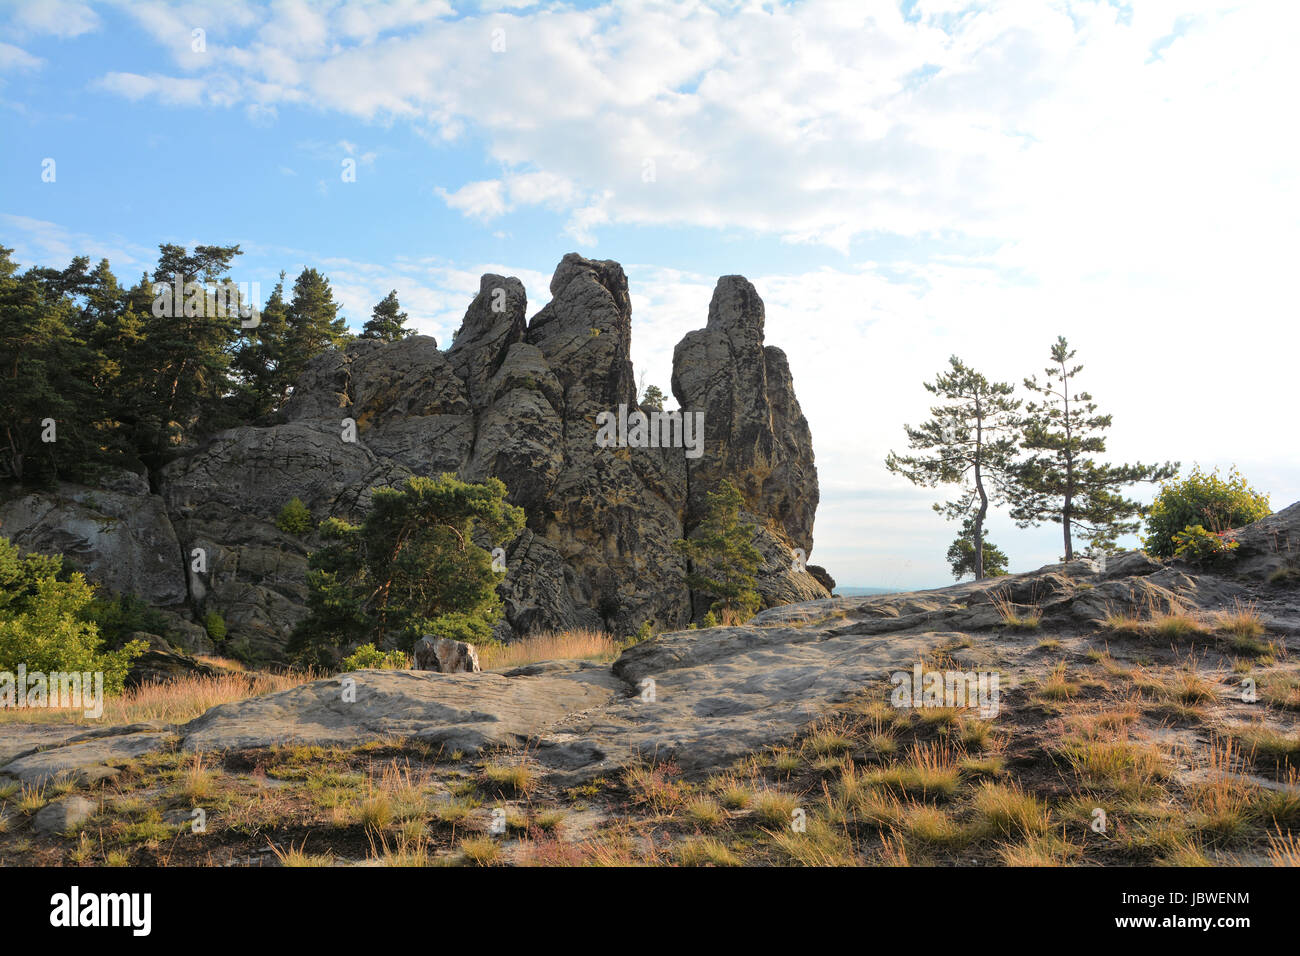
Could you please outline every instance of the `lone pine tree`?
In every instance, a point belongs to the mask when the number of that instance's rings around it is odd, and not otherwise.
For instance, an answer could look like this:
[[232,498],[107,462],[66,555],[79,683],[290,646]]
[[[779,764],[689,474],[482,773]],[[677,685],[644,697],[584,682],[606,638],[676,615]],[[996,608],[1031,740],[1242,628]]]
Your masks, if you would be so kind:
[[1071,364],[1075,355],[1062,335],[1051,348],[1052,364],[1045,369],[1045,381],[1040,384],[1036,376],[1024,380],[1025,387],[1042,398],[1028,403],[1022,423],[1022,446],[1030,455],[1017,466],[1010,504],[1012,517],[1021,528],[1049,521],[1061,524],[1066,562],[1074,558],[1073,536],[1076,531],[1095,550],[1113,550],[1120,535],[1135,532],[1146,509],[1140,502],[1123,497],[1118,490],[1136,483],[1165,481],[1177,472],[1178,462],[1157,465],[1100,463],[1092,456],[1106,452],[1104,432],[1111,427],[1112,416],[1095,414],[1097,407],[1088,392],[1073,391],[1075,378],[1084,366]]
[[983,529],[990,502],[1005,500],[1009,492],[1008,483],[1014,470],[1017,447],[1015,428],[1020,401],[1011,398],[1014,388],[1010,383],[993,383],[953,355],[949,360],[949,371],[939,373],[933,383],[923,383],[926,390],[946,401],[930,409],[932,418],[917,428],[904,425],[911,449],[931,454],[902,457],[891,451],[885,461],[888,469],[921,486],[958,485],[961,492],[954,500],[933,506],[948,519],[969,519],[975,579],[987,577],[984,562]]
[[414,333],[404,327],[409,315],[401,310],[396,290],[391,290],[386,297],[373,307],[371,318],[366,322],[360,335],[364,339],[374,339],[386,342],[396,342],[409,336]]

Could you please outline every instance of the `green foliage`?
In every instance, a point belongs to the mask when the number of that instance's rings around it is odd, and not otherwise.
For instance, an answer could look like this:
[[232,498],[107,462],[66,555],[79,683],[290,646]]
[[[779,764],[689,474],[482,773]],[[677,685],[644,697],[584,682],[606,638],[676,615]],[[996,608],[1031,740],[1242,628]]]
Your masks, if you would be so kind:
[[392,289],[384,299],[373,308],[372,315],[363,328],[360,338],[377,340],[385,342],[396,342],[414,333],[404,327],[409,315],[401,310],[396,291]]
[[1147,513],[1144,546],[1149,553],[1162,557],[1169,557],[1177,552],[1176,536],[1196,524],[1215,532],[1220,532],[1244,526],[1269,515],[1271,511],[1269,496],[1251,488],[1244,477],[1233,466],[1226,477],[1220,478],[1218,469],[1206,475],[1197,465],[1185,478],[1162,485]]
[[224,641],[227,635],[227,627],[223,617],[218,611],[210,610],[204,616],[204,627],[210,639],[219,644]]
[[686,579],[688,587],[714,597],[711,612],[731,611],[743,615],[753,614],[761,605],[761,599],[754,587],[754,575],[761,561],[761,553],[751,544],[755,531],[754,525],[741,523],[739,515],[743,502],[743,495],[731,481],[723,480],[718,490],[706,494],[705,516],[689,538],[678,542],[677,546],[691,564]]
[[988,381],[986,377],[963,363],[955,354],[949,361],[949,371],[940,373],[933,383],[923,383],[926,390],[944,400],[944,404],[930,408],[932,418],[918,428],[905,426],[910,448],[933,454],[902,457],[891,451],[885,461],[888,469],[921,486],[956,485],[960,488],[957,499],[933,507],[950,519],[959,518],[970,521],[975,578],[980,579],[988,575],[983,566],[983,525],[990,503],[1007,499],[1016,456],[1015,418],[1020,402],[1012,397],[1013,385]]
[[[88,257],[75,257],[66,269],[36,267],[20,272],[7,247],[0,250],[0,477],[37,485],[63,479],[91,483],[105,467],[155,470],[165,465],[177,447],[231,425],[264,419],[282,405],[308,362],[322,350],[347,342],[346,326],[324,275],[304,268],[286,302],[283,275],[259,315],[259,325],[244,329],[241,300],[229,270],[241,253],[239,247],[162,245],[156,266],[127,288],[119,284],[105,259],[92,269]],[[376,308],[387,317],[396,297]],[[395,310],[390,318],[399,325],[405,316]],[[190,283],[199,283],[206,291],[195,294]]]
[[133,633],[147,633],[165,638],[169,637],[170,631],[165,616],[134,594],[124,594],[107,598],[96,597],[86,608],[86,618],[96,624],[101,638],[109,648],[123,647]]
[[409,663],[407,655],[401,651],[391,651],[385,652],[376,648],[374,644],[368,643],[360,646],[351,654],[344,658],[340,665],[342,671],[352,671],[364,669],[406,669]]
[[329,517],[318,528],[325,545],[310,555],[308,577],[308,615],[295,630],[289,648],[302,662],[330,667],[342,649],[365,643],[408,650],[423,633],[473,642],[485,641],[503,612],[496,590],[500,577],[492,568],[491,554],[476,541],[503,544],[523,528],[523,510],[507,503],[505,484],[494,478],[482,483],[466,483],[448,473],[436,478],[412,477],[402,489],[376,488],[372,494],[372,509],[360,526]]
[[314,523],[310,510],[300,498],[295,497],[283,506],[275,522],[277,528],[286,534],[303,535],[311,531]]
[[640,402],[641,407],[646,410],[663,411],[666,398],[661,389],[655,385],[649,385],[645,390]]
[[62,558],[33,554],[23,555],[5,538],[0,537],[0,671],[15,672],[20,663],[30,672],[103,672],[105,693],[120,693],[132,661],[148,647],[143,641],[130,641],[118,650],[105,650],[96,624],[88,618],[95,591],[78,572],[61,579]]
[[[948,549],[947,558],[955,578],[959,580],[968,575],[976,575],[973,519],[968,518],[963,524],[962,532],[953,542]],[[985,538],[983,542],[983,573],[985,577],[1005,576],[1008,572],[1009,559],[1006,554]]]
[[1195,524],[1174,535],[1175,556],[1204,567],[1209,567],[1224,564],[1238,546],[1237,542],[1226,538],[1223,533],[1208,532],[1201,524]]
[[714,612],[711,609],[704,617],[701,622],[701,627],[706,628],[711,628],[719,626],[719,621]]

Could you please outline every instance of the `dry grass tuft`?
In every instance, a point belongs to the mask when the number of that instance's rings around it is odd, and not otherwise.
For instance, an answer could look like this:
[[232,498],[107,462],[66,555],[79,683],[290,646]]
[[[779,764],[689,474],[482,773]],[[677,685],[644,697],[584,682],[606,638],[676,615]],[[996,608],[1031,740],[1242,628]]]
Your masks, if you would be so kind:
[[577,629],[561,632],[543,632],[513,643],[504,645],[489,644],[479,648],[480,665],[485,670],[507,670],[547,660],[589,660],[603,662],[615,660],[621,650],[618,644],[607,632],[588,629]]

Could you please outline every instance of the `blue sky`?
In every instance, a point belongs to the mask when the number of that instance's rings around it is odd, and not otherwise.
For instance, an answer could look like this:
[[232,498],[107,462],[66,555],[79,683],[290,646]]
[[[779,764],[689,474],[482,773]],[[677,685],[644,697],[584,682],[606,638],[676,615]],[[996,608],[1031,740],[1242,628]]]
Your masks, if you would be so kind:
[[[992,377],[1015,381],[1042,369],[1051,340],[1067,334],[1087,367],[1085,385],[1114,417],[1114,458],[1239,466],[1280,507],[1300,498],[1300,460],[1287,421],[1300,328],[1291,277],[1300,229],[1300,171],[1288,97],[1300,82],[1290,44],[1298,25],[1295,5],[1231,2],[858,2],[386,3],[104,2],[0,2],[0,239],[26,264],[64,265],[72,255],[107,256],[125,281],[147,269],[159,243],[240,243],[246,252],[233,276],[269,289],[280,269],[323,268],[355,323],[392,287],[422,330],[447,341],[485,270],[520,275],[537,310],[556,262],[569,250],[623,262],[633,287],[633,358],[643,379],[667,387],[673,345],[704,320],[716,276],[741,272],[756,283],[768,306],[768,342],[785,348],[813,434],[823,492],[813,555],[845,584],[927,586],[947,580],[943,554],[955,530],[928,509],[935,496],[886,473],[882,461],[929,404],[921,386],[954,352]],[[992,534],[1021,570],[1054,560],[1060,552],[1056,528],[1022,531],[995,514]],[[43,160],[55,160],[55,182],[41,181]]]

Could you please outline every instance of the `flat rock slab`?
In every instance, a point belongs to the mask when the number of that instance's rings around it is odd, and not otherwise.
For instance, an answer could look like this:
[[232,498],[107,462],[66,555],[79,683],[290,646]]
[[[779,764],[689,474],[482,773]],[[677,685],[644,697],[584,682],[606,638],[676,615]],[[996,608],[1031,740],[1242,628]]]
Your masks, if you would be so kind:
[[14,777],[27,786],[43,786],[60,777],[70,778],[82,783],[92,783],[105,778],[112,765],[161,748],[173,739],[171,734],[160,732],[148,732],[102,736],[29,754],[12,761],[0,768],[0,776]]
[[626,651],[612,669],[628,684],[629,692],[603,708],[568,719],[537,742],[536,759],[577,779],[607,771],[638,757],[673,761],[687,774],[702,774],[719,769],[747,754],[775,744],[806,728],[833,707],[897,670],[907,670],[927,652],[950,638],[951,634],[925,633],[876,638],[834,633],[828,624],[792,628],[743,626],[671,633]]
[[0,766],[44,748],[62,744],[84,733],[85,727],[73,725],[3,724],[0,728]]
[[[622,687],[605,666],[578,662],[566,662],[546,667],[524,668],[506,673],[452,674],[389,670],[364,670],[307,684],[275,694],[220,705],[181,728],[184,748],[191,751],[235,750],[289,744],[348,746],[387,736],[418,739],[473,754],[488,746],[521,744],[570,714],[606,704]],[[345,694],[347,677],[355,680],[354,699]]]

